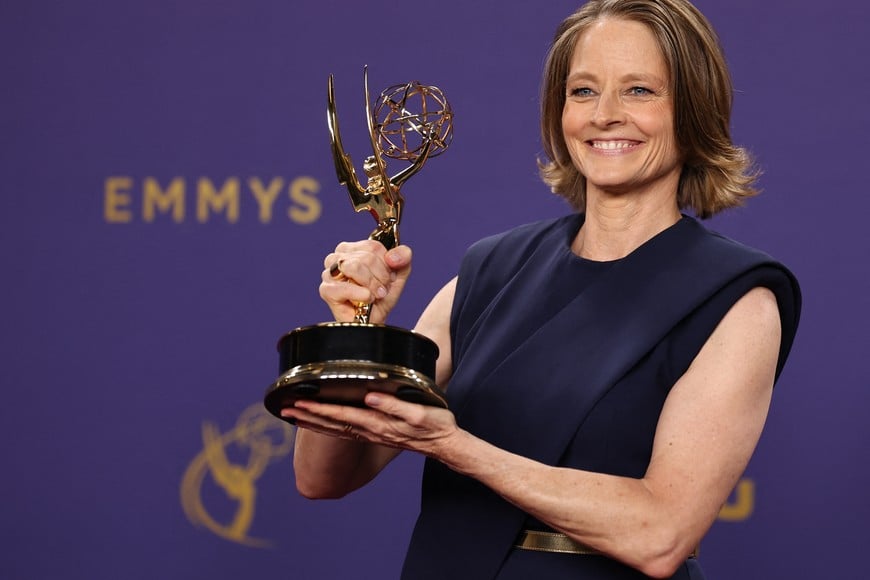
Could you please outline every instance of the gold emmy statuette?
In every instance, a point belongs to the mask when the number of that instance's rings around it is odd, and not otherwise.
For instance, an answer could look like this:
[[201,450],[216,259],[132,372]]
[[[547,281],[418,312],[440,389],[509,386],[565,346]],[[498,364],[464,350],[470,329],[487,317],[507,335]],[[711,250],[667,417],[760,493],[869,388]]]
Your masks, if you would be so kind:
[[[405,329],[369,323],[371,304],[357,304],[354,322],[344,323],[334,322],[299,328],[283,336],[278,343],[280,377],[267,389],[264,404],[273,415],[280,417],[281,409],[291,406],[297,399],[306,398],[339,404],[362,406],[365,393],[372,391],[391,393],[404,400],[441,407],[447,407],[446,398],[433,380],[438,352],[438,346],[426,337]],[[333,77],[329,76],[327,118],[338,181],[347,189],[356,212],[368,211],[378,224],[369,237],[390,249],[399,245],[399,227],[404,201],[399,189],[407,180],[421,169],[427,160],[445,151],[452,139],[452,111],[439,88],[414,82],[390,87],[381,93],[373,111],[370,102],[366,69],[364,73],[365,101],[368,128],[373,154],[365,159],[363,167],[367,178],[365,187],[360,183],[349,155],[345,153],[339,132],[335,103]],[[387,174],[385,157],[410,163],[392,177]]]

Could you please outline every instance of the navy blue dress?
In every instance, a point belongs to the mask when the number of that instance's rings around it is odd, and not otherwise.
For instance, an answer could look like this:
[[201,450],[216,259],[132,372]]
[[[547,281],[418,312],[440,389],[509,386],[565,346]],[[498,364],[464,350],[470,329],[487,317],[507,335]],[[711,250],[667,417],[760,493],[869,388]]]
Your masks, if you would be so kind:
[[[629,477],[642,478],[649,463],[658,417],[671,387],[682,376],[722,317],[740,297],[756,286],[769,287],[776,295],[781,315],[783,335],[777,374],[781,371],[797,327],[801,298],[795,279],[787,269],[764,254],[708,231],[687,216],[627,256],[615,262],[595,262],[576,257],[569,248],[584,219],[577,214],[528,225],[474,244],[462,262],[451,317],[453,374],[446,394],[459,426],[503,449],[549,464]],[[513,549],[514,540],[523,528],[547,529],[477,481],[455,473],[436,461],[426,460],[421,509],[403,569],[403,578],[416,580],[453,578],[514,580],[522,578],[621,579],[645,578],[642,574],[606,557],[547,553]],[[698,562],[690,558],[672,578],[703,579]]]

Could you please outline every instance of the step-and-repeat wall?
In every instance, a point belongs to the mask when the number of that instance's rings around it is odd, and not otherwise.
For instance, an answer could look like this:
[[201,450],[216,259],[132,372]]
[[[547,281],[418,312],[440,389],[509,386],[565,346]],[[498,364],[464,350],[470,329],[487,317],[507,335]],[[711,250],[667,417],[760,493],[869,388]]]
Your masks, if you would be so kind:
[[[251,1],[51,2],[5,2],[0,9],[0,269],[2,284],[0,442],[2,447],[0,573],[3,578],[393,578],[398,573],[418,503],[421,460],[408,454],[395,462],[373,484],[342,500],[314,502],[295,493],[291,463],[294,430],[265,414],[260,400],[277,373],[276,341],[285,331],[330,317],[316,294],[323,257],[338,241],[366,237],[374,222],[354,210],[336,180],[326,125],[327,76],[334,73],[338,112],[346,147],[359,171],[367,150],[362,72],[367,64],[372,92],[413,79],[442,88],[456,113],[453,146],[407,182],[403,240],[415,249],[415,273],[392,323],[409,327],[435,290],[454,275],[463,252],[474,240],[516,225],[570,211],[537,180],[539,78],[548,42],[557,23],[577,7],[574,1],[313,2]],[[702,546],[701,557],[713,578],[858,578],[870,518],[867,410],[868,240],[865,171],[870,126],[868,4],[855,0],[823,4],[807,1],[724,2],[698,1],[721,35],[736,85],[733,137],[753,151],[764,170],[762,195],[742,209],[711,221],[709,226],[771,253],[792,267],[803,284],[805,303],[802,324],[757,453]]]

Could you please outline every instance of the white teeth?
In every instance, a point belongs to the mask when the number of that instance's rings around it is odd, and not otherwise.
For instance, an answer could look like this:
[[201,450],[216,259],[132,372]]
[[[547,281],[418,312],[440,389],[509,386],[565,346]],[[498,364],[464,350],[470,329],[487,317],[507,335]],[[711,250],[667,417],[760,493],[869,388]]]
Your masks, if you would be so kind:
[[610,150],[614,150],[630,148],[633,144],[632,142],[624,141],[593,141],[592,146],[597,149]]

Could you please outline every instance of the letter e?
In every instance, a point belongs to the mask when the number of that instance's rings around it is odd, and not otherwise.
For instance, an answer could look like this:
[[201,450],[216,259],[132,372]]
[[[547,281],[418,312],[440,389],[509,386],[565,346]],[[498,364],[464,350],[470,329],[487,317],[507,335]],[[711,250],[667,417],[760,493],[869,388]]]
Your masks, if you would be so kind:
[[132,186],[132,179],[128,177],[117,176],[106,178],[104,189],[104,218],[107,223],[129,223],[132,218],[132,212],[128,209],[131,203],[131,199],[129,192]]

